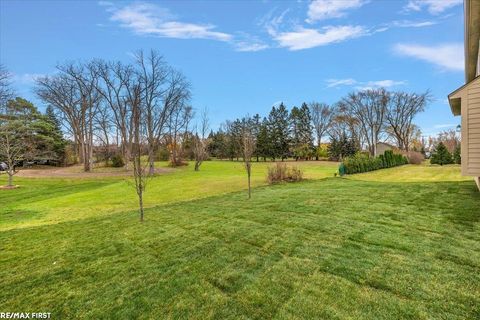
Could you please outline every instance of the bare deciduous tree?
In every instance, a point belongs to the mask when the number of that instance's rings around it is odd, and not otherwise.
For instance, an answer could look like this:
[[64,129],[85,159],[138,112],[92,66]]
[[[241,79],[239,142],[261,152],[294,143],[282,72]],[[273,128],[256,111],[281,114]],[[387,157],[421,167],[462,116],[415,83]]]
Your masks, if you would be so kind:
[[315,102],[311,102],[308,106],[310,110],[312,121],[316,135],[317,141],[317,146],[320,146],[322,138],[327,132],[330,128],[336,114],[334,106],[329,106],[328,104]]
[[52,76],[41,77],[36,79],[36,86],[35,90],[37,95],[41,100],[50,105],[60,114],[62,123],[67,132],[75,142],[76,150],[77,159],[84,164],[87,156],[84,153],[85,149],[83,146],[85,143],[83,127],[84,129],[86,120],[84,118],[85,114],[82,109],[81,99],[81,95],[76,82],[70,77],[64,73],[60,73]]
[[102,81],[98,83],[97,88],[99,93],[110,107],[113,115],[113,119],[120,135],[122,155],[124,159],[125,167],[128,171],[131,154],[133,135],[133,130],[132,126],[133,120],[133,113],[129,101],[133,101],[133,89],[135,85],[135,72],[132,66],[123,64],[119,62],[112,62],[96,61],[94,64],[97,73]]
[[255,138],[252,131],[251,122],[248,117],[242,121],[242,131],[241,129],[242,148],[243,160],[247,174],[248,182],[248,199],[252,198],[251,197],[251,171],[252,157],[255,150],[256,144]]
[[10,122],[6,119],[2,118],[0,114],[0,156],[4,159],[7,166],[6,170],[5,170],[8,176],[8,182],[7,187],[13,187],[13,176],[18,172],[16,169],[17,163],[17,159],[23,158],[27,146],[25,142],[25,138],[24,129],[20,127],[14,122]]
[[144,222],[144,209],[143,196],[146,189],[147,181],[149,175],[147,171],[148,161],[142,161],[142,144],[146,141],[145,137],[146,129],[144,115],[145,117],[145,111],[143,108],[141,98],[141,86],[137,84],[131,88],[131,95],[127,102],[130,106],[132,114],[132,150],[131,154],[133,163],[133,170],[136,193],[137,193],[139,204],[140,221]]
[[139,69],[139,80],[142,88],[144,108],[144,119],[146,126],[149,169],[149,174],[152,175],[155,173],[154,164],[154,158],[155,151],[159,142],[159,138],[163,131],[166,123],[172,112],[175,104],[170,102],[176,98],[167,95],[172,94],[178,94],[178,91],[170,91],[169,85],[175,86],[177,84],[176,79],[169,79],[172,72],[171,68],[168,68],[164,62],[162,56],[157,52],[152,49],[146,58],[142,50],[136,53],[136,58]]
[[79,117],[80,140],[84,162],[84,171],[88,172],[93,169],[93,155],[94,125],[94,118],[101,100],[101,96],[99,94],[97,89],[98,85],[98,76],[92,64],[83,65],[85,64],[66,64],[64,65],[59,65],[57,68],[72,79],[76,85],[79,95],[80,119]]
[[103,147],[103,154],[105,165],[107,165],[112,156],[112,146],[114,146],[112,143],[112,138],[113,134],[112,130],[114,126],[111,115],[109,107],[105,104],[100,104],[95,115],[94,119],[95,123],[94,128],[94,133],[98,144]]
[[6,109],[6,107],[8,100],[12,99],[14,95],[14,92],[11,85],[12,80],[12,76],[10,72],[2,65],[0,63],[0,112],[4,112]]
[[173,112],[169,120],[168,129],[169,127],[169,135],[168,135],[170,150],[171,154],[170,165],[175,167],[182,164],[181,140],[188,134],[188,128],[193,115],[192,107],[185,104],[187,102],[183,100],[178,101]]
[[460,133],[456,131],[458,130],[453,129],[450,129],[439,132],[436,139],[434,139],[434,144],[436,145],[441,142],[442,142],[450,153],[453,153],[454,149],[458,146],[460,145],[461,141]]
[[209,124],[208,113],[207,109],[204,109],[201,114],[200,119],[200,124],[196,127],[194,140],[193,144],[193,148],[195,160],[195,166],[194,170],[199,171],[201,164],[206,160],[208,156],[207,149],[208,145],[207,144],[206,136],[209,129]]
[[386,114],[386,120],[390,128],[391,134],[395,139],[399,148],[406,151],[409,151],[412,136],[415,128],[412,123],[415,116],[419,113],[425,110],[425,106],[430,99],[429,91],[422,94],[411,94],[403,92],[394,92],[390,94],[388,106]]
[[345,107],[341,103],[338,107],[338,111],[332,120],[328,133],[331,139],[333,138],[339,140],[343,137],[347,137],[353,139],[357,144],[358,149],[361,149],[361,146],[364,139],[362,133],[359,122],[355,117],[348,113]]
[[342,99],[341,104],[343,104],[348,112],[358,120],[360,127],[370,152],[373,156],[377,156],[377,144],[379,141],[379,136],[384,128],[385,116],[389,99],[389,93],[383,88],[377,89],[367,90],[349,94],[346,98]]

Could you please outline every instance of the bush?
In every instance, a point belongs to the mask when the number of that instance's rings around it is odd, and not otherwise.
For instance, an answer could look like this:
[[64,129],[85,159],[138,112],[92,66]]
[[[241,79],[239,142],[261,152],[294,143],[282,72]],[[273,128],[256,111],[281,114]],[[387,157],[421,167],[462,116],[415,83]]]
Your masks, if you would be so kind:
[[325,145],[323,145],[316,148],[316,157],[318,157],[320,159],[324,159],[328,158],[328,147]]
[[353,156],[345,158],[343,162],[345,174],[352,174],[372,171],[377,170],[383,168],[383,164],[382,160],[378,157],[372,157],[368,155],[362,153],[358,153]]
[[410,164],[415,164],[417,165],[422,163],[425,159],[424,155],[420,152],[413,151],[409,151],[406,155]]
[[121,155],[117,154],[113,156],[112,156],[111,160],[112,164],[111,166],[114,167],[123,167],[125,164]]
[[168,149],[164,147],[160,147],[155,154],[155,160],[158,161],[168,161],[170,157],[170,153]]
[[180,159],[179,159],[175,162],[170,161],[168,164],[169,167],[173,167],[174,169],[174,167],[187,166],[189,165],[189,163]]
[[296,167],[288,166],[284,163],[276,163],[275,165],[268,168],[267,179],[268,183],[271,184],[282,182],[292,182],[301,181],[303,178],[303,172]]
[[408,164],[408,159],[404,156],[401,154],[394,154],[392,150],[388,150],[384,152],[384,154],[379,156],[382,162],[383,168],[389,168],[406,164]]
[[[384,152],[384,154],[377,157],[373,157],[367,154],[363,153],[358,153],[353,156],[345,158],[339,168],[339,172],[341,170],[346,174],[351,174],[367,172],[377,170],[384,168],[388,168],[408,164],[408,159],[404,156],[400,154],[395,154],[390,150]],[[342,172],[339,173],[342,175]]]
[[296,159],[303,159],[308,160],[314,156],[315,154],[315,152],[311,146],[307,144],[303,144],[294,148],[293,153]]

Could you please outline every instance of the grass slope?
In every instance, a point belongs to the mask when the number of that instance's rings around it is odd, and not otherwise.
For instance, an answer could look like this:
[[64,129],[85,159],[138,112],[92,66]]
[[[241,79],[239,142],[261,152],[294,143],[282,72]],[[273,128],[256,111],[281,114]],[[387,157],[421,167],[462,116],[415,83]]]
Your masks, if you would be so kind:
[[[93,173],[91,179],[27,178],[16,178],[15,183],[22,187],[11,192],[4,190],[0,194],[0,230],[56,223],[64,221],[107,215],[114,213],[137,208],[138,205],[132,178],[112,177],[95,178]],[[245,170],[242,162],[218,161],[208,161],[203,164],[199,172],[193,172],[193,165],[176,169],[173,173],[169,173],[155,177],[148,182],[144,200],[146,207],[151,207],[161,204],[185,201],[242,190],[247,187],[247,179]],[[339,164],[332,162],[299,162],[294,164],[304,169],[306,179],[314,179],[332,177]],[[261,163],[253,163],[252,174],[252,186],[266,185],[265,179],[267,168],[271,163]],[[6,175],[1,175],[0,180],[0,185],[6,184]],[[166,163],[158,163],[159,166],[166,166]]]
[[[17,311],[39,310],[53,313],[53,318],[116,318],[121,319],[144,318],[230,318],[279,319],[312,318],[335,319],[474,319],[480,317],[480,196],[472,181],[442,182],[404,182],[362,181],[356,176],[348,179],[332,178],[255,189],[251,200],[247,202],[245,192],[237,192],[177,203],[163,204],[146,210],[146,223],[139,224],[136,211],[125,211],[110,215],[86,216],[57,223],[11,229],[0,232],[0,310]],[[87,191],[91,182],[82,181],[64,188],[64,197]],[[34,195],[31,199],[34,204],[42,198],[42,194]],[[425,174],[435,176],[430,167],[424,167]],[[412,170],[411,165],[394,170]],[[53,187],[48,181],[44,189]],[[14,200],[8,197],[7,207]]]

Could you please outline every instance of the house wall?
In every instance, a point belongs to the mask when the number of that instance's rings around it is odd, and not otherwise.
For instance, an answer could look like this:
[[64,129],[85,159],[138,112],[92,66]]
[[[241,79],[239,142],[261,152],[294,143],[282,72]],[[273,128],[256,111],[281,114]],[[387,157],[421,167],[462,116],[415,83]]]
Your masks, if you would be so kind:
[[390,145],[383,143],[378,143],[377,146],[377,155],[384,154],[384,152],[388,150],[392,150],[392,147]]
[[480,82],[478,78],[470,83],[462,95],[462,102],[462,173],[465,175],[479,177],[480,175]]

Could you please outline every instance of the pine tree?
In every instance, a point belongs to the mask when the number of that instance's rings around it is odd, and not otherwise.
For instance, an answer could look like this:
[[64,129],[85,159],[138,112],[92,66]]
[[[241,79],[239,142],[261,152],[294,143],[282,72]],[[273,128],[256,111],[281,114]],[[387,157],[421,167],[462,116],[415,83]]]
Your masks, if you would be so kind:
[[455,164],[461,164],[461,149],[460,145],[457,145],[454,150],[453,155],[453,160]]
[[282,102],[278,108],[276,109],[274,125],[275,135],[275,148],[277,152],[277,156],[283,160],[289,157],[290,136],[289,119],[289,114],[284,104]]
[[291,142],[292,144],[296,144],[300,142],[300,134],[299,130],[300,124],[300,109],[295,106],[291,109],[289,118],[290,122],[290,129],[292,137],[291,138]]
[[303,103],[300,109],[300,126],[299,131],[300,129],[301,142],[304,148],[308,153],[305,158],[312,156],[314,151],[313,136],[313,132],[312,121],[310,111],[306,103]]
[[46,134],[52,138],[52,147],[55,159],[64,165],[66,152],[65,150],[67,143],[63,136],[63,133],[61,129],[61,123],[55,115],[54,110],[52,106],[48,106],[46,110],[46,119],[51,125],[50,131]]
[[291,144],[290,148],[294,155],[297,161],[300,156],[302,143],[301,130],[301,113],[300,109],[295,106],[291,109],[289,118],[290,122],[291,138],[290,140]]
[[307,159],[312,156],[314,152],[313,143],[313,129],[311,124],[311,120],[310,111],[307,105],[304,102],[301,107],[302,108],[293,107],[290,113],[291,145],[291,149],[293,153],[297,160],[301,158]]
[[9,101],[0,114],[0,158],[7,164],[8,186],[13,186],[13,176],[18,172],[17,169],[22,162],[42,158],[47,158],[51,156],[51,148],[52,138],[50,133],[53,127],[48,121],[46,116],[42,115],[32,103],[22,98],[18,97]]
[[443,142],[440,142],[437,146],[434,154],[432,155],[431,160],[431,164],[439,164],[442,166],[446,164],[452,164],[453,162],[452,156],[450,152],[447,149]]
[[256,153],[259,157],[263,157],[264,161],[266,161],[266,158],[272,156],[271,149],[270,141],[270,137],[268,129],[268,121],[265,117],[261,123],[260,122],[259,130],[257,136],[257,146]]
[[313,145],[313,131],[312,120],[311,116],[310,111],[306,103],[303,103],[300,109],[301,113],[301,126],[300,130],[302,134],[302,139],[304,143],[311,144]]

